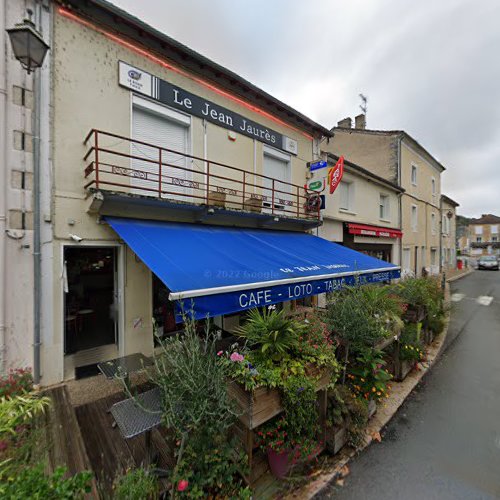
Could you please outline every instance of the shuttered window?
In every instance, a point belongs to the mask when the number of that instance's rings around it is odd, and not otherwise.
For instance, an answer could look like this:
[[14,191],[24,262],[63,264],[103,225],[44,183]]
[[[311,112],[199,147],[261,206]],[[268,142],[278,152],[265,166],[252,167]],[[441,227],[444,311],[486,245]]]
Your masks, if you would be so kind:
[[270,208],[272,203],[273,180],[274,178],[274,208],[282,210],[285,209],[289,211],[293,209],[289,205],[291,201],[290,191],[291,187],[288,183],[291,183],[291,177],[290,158],[281,153],[268,150],[264,152],[263,163],[263,174],[271,179],[263,178],[263,194],[266,198],[263,205]]
[[[139,106],[133,106],[132,133],[133,139],[183,153],[188,153],[188,137],[189,125],[159,114],[150,109],[146,109]],[[184,155],[167,152],[162,152],[162,185],[163,197],[177,199],[188,199],[179,195],[189,191],[188,182],[191,178],[191,173],[177,167],[189,168],[189,163]],[[138,194],[145,195],[158,196],[159,167],[157,163],[151,163],[141,160],[133,160],[133,169],[140,171],[139,175],[131,179],[131,184],[141,189],[133,190]],[[133,143],[131,153],[136,156],[156,161],[159,161],[159,150],[154,147]]]

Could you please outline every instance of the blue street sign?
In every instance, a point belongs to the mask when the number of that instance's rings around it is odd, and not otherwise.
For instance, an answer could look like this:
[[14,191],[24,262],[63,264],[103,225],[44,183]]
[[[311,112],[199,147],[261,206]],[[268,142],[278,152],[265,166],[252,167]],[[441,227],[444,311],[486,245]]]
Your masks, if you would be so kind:
[[310,163],[310,171],[314,171],[319,169],[324,168],[328,166],[328,162],[326,161],[318,161]]

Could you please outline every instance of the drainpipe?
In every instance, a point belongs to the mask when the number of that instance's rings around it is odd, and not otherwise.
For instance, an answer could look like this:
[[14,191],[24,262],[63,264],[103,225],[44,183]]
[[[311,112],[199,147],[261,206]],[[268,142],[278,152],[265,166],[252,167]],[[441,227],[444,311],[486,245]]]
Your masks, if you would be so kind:
[[[0,181],[3,185],[3,192],[0,193],[0,374],[3,374],[5,370],[5,362],[6,320],[6,305],[5,301],[6,297],[6,229],[7,231],[6,221],[7,177],[8,154],[6,144],[5,145],[8,119],[7,106],[7,58],[4,50],[0,55],[0,78],[1,82],[0,95],[0,118],[0,138],[0,149],[3,153],[3,159],[0,163]],[[6,26],[7,21],[6,2],[0,0],[0,17],[3,23],[2,25]]]
[[[33,73],[33,93],[34,103],[32,121],[33,133],[32,137],[33,143],[33,219],[34,229],[33,244],[34,248],[33,252],[34,262],[34,330],[33,347],[34,351],[33,364],[33,377],[35,386],[40,383],[40,353],[41,331],[41,253],[40,188],[40,119],[41,105],[40,101],[41,93],[41,68]],[[35,25],[37,30],[42,33],[41,19],[42,11],[42,7],[40,3],[36,4]]]
[[[397,171],[397,183],[401,188],[402,183],[401,176],[401,148],[402,136],[399,136],[398,141],[398,148]],[[404,193],[400,193],[399,200],[399,221],[400,229],[403,230],[402,207]],[[404,232],[400,241],[399,250],[399,264],[402,272],[403,271],[402,267],[403,263],[402,261],[403,251],[403,244]]]

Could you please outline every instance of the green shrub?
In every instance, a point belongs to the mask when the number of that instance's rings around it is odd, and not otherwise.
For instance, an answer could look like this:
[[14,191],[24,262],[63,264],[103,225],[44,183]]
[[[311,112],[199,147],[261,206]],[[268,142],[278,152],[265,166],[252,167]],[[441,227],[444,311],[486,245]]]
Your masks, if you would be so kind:
[[113,488],[113,498],[117,500],[149,500],[157,498],[158,494],[158,485],[156,477],[151,472],[141,468],[140,468],[127,471],[116,479]]
[[423,342],[421,338],[421,323],[408,323],[402,332],[399,340],[400,344],[400,359],[412,362],[418,362],[424,357],[424,351]]
[[89,493],[91,489],[90,485],[92,476],[91,472],[82,472],[70,477],[65,477],[67,470],[63,467],[57,468],[53,474],[49,475],[44,473],[43,464],[39,464],[33,467],[25,467],[18,470],[16,474],[10,475],[7,473],[0,474],[0,497],[6,500],[32,499],[43,500],[70,500],[83,498],[85,493]]
[[173,432],[176,445],[175,453],[177,461],[170,479],[172,483],[171,497],[182,496],[193,498],[210,496],[235,497],[245,490],[239,472],[245,472],[244,456],[234,453],[234,446],[228,439],[230,429],[235,422],[237,414],[227,391],[228,368],[219,359],[216,353],[216,336],[209,331],[208,324],[203,339],[198,336],[194,320],[184,317],[185,327],[183,334],[158,341],[162,352],[155,357],[151,380],[160,389],[162,397],[163,423]]
[[246,321],[243,326],[238,328],[236,334],[246,339],[249,347],[259,349],[268,356],[274,359],[278,359],[298,346],[300,333],[305,330],[305,325],[297,321],[291,317],[287,317],[284,310],[278,311],[268,308],[264,308],[262,312],[258,309],[253,309],[249,311]]

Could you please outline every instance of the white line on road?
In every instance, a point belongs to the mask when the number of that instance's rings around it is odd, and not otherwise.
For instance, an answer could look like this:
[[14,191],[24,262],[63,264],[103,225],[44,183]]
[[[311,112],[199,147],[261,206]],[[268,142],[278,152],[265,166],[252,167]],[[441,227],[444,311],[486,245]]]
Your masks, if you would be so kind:
[[476,300],[477,303],[481,305],[488,306],[490,305],[493,300],[493,297],[489,296],[479,296]]
[[460,302],[464,297],[465,299],[465,294],[461,293],[453,293],[451,296],[451,301],[454,302]]

